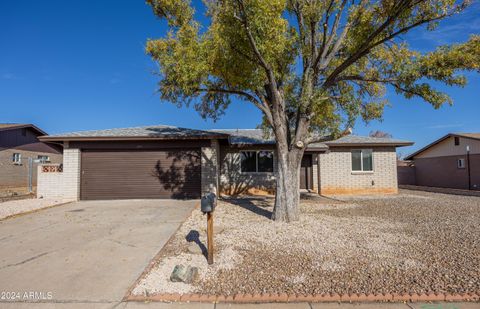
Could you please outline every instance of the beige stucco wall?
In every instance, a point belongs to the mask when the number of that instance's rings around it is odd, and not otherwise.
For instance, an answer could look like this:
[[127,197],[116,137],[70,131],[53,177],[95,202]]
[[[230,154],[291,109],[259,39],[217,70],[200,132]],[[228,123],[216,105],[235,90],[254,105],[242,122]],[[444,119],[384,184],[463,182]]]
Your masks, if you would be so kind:
[[[351,148],[332,148],[326,153],[319,155],[320,167],[320,194],[327,195],[352,194],[398,193],[397,179],[396,158],[396,152],[394,147],[364,147],[368,149],[373,149],[373,172],[353,172],[351,169],[352,164],[351,159]],[[357,147],[354,149],[362,149],[362,147]]]
[[41,167],[38,168],[37,193],[37,197],[50,198],[61,198],[64,200],[79,200],[80,194],[80,167],[81,153],[79,149],[64,149],[63,162],[63,172],[54,173],[50,172],[46,173],[42,172]]
[[470,154],[480,154],[480,141],[463,137],[459,137],[459,145],[457,146],[454,145],[454,137],[450,137],[446,139],[415,156],[415,158],[428,158],[445,156],[449,156],[466,155],[466,146],[469,145],[470,147]]

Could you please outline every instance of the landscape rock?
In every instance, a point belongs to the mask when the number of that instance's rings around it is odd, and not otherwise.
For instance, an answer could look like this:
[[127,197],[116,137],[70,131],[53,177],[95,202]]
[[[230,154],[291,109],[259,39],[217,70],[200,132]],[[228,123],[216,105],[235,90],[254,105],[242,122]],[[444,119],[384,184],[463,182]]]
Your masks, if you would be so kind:
[[191,283],[197,278],[198,274],[198,268],[189,266],[185,267],[184,265],[176,265],[169,279],[173,282],[183,282],[188,284]]

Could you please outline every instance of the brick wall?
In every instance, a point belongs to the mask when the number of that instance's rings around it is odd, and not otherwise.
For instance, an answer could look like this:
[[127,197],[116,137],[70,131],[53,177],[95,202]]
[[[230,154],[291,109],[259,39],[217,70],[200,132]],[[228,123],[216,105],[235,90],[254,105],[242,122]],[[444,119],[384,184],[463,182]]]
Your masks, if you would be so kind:
[[65,200],[78,200],[80,195],[80,167],[81,153],[79,149],[64,149],[63,164],[63,172],[51,173],[53,172],[42,172],[39,167],[37,194],[37,197],[52,198],[61,198]]
[[[0,151],[0,187],[4,188],[15,187],[28,187],[28,158],[37,159],[39,155],[45,155],[50,157],[51,163],[62,163],[62,155],[50,153],[29,151],[17,149],[5,149]],[[38,163],[33,163],[32,180],[33,186],[36,186],[37,180],[37,169]],[[21,153],[21,164],[13,164],[12,158],[14,153]]]
[[212,192],[217,194],[218,178],[218,172],[217,168],[218,164],[219,146],[217,140],[212,140],[210,147],[202,147],[201,150],[201,194],[203,195],[207,193]]
[[66,198],[78,200],[80,196],[80,169],[81,153],[80,149],[64,149],[63,168],[64,179],[63,179],[65,186],[64,191],[64,195]]
[[[58,198],[63,199],[63,193],[64,187],[63,176],[64,176],[62,172],[55,172],[51,171],[47,172],[42,171],[43,165],[40,165],[37,167],[38,171],[38,175],[37,198]],[[61,165],[48,164],[44,164],[47,166],[59,166]]]
[[[320,165],[320,193],[325,195],[350,194],[398,193],[396,158],[396,152],[394,147],[369,147],[373,152],[373,172],[352,172],[351,149],[355,148],[339,147],[337,148],[331,148],[329,152],[319,155]],[[367,148],[365,147],[357,147],[356,149]]]
[[320,154],[312,154],[312,158],[313,162],[312,162],[313,180],[313,192],[318,192],[319,185],[318,182],[319,177],[318,176],[318,165],[319,159],[318,161],[319,155]]

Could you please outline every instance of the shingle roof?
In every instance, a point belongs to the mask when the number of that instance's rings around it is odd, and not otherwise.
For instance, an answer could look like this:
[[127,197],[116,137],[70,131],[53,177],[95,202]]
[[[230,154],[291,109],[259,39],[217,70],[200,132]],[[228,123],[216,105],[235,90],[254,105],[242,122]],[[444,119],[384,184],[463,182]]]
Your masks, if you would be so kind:
[[269,138],[265,138],[263,130],[259,129],[214,129],[208,131],[214,132],[221,133],[229,135],[229,143],[235,145],[242,145],[269,144],[274,145],[275,141],[273,137]]
[[205,138],[222,137],[223,134],[200,130],[181,128],[172,126],[158,125],[151,125],[153,126],[148,126],[99,130],[81,131],[58,134],[42,137],[42,139],[51,140],[91,139],[98,139],[129,138],[133,139],[138,138],[178,139],[193,138]]
[[480,133],[450,133],[436,140],[422,148],[411,154],[406,157],[405,156],[405,160],[411,160],[417,155],[423,152],[433,146],[452,136],[454,137],[456,136],[473,139],[480,140]]
[[[330,146],[355,145],[388,145],[403,146],[412,145],[413,142],[390,138],[380,138],[363,136],[353,135],[347,135],[334,140],[315,143],[312,143],[307,147],[311,149],[316,148],[322,148],[326,149]],[[245,145],[268,144],[275,144],[275,140],[273,138],[265,138],[264,135],[263,130],[259,129],[216,129],[211,131],[222,133],[230,135],[229,140],[230,143],[236,145]]]
[[[213,138],[228,139],[230,144],[239,146],[252,145],[274,145],[275,141],[273,137],[265,137],[262,129],[225,129],[199,130],[161,125],[148,126],[99,130],[81,131],[45,136],[40,139],[45,140],[73,140],[77,139],[81,140],[96,139],[102,140],[115,139],[170,139]],[[319,143],[313,143],[308,146],[309,149],[326,149],[330,146],[355,145],[391,145],[400,146],[414,144],[410,142],[388,138],[378,138],[350,135],[331,141],[327,141]]]
[[353,145],[391,145],[402,146],[413,145],[413,142],[398,139],[388,138],[384,138],[364,136],[352,135],[346,135],[335,140],[323,142],[327,145],[330,146]]

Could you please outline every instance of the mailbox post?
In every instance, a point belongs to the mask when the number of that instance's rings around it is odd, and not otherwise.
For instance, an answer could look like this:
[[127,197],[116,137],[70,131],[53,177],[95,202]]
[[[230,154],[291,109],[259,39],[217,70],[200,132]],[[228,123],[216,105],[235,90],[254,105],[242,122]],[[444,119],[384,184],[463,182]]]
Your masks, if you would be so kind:
[[216,197],[214,193],[210,193],[203,196],[201,202],[201,211],[207,214],[207,258],[208,264],[213,264],[213,250],[214,252],[213,245],[213,214],[216,204]]
[[207,253],[208,255],[207,260],[209,265],[213,264],[213,212],[209,212],[211,213],[207,213]]

